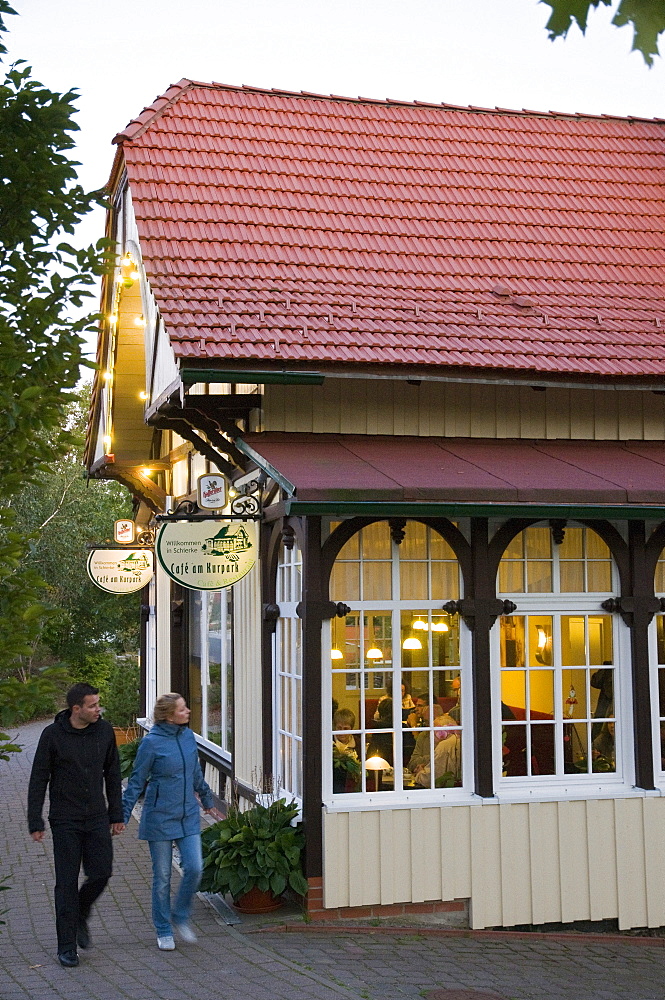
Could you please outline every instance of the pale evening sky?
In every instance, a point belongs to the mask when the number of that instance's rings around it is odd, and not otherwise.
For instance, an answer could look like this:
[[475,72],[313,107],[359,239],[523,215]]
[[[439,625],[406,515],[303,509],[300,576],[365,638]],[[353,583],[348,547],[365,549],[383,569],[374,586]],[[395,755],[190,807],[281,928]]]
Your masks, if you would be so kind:
[[[565,41],[549,42],[544,28],[550,8],[533,0],[178,0],[13,0],[19,17],[9,17],[8,60],[24,57],[33,67],[35,77],[53,90],[80,90],[78,150],[81,182],[90,189],[106,182],[114,153],[110,138],[157,96],[181,78],[356,96],[387,97],[480,106],[665,117],[665,61],[659,57],[650,71],[639,53],[631,53],[632,29],[611,27],[611,10],[604,8],[592,14],[586,38],[574,27]],[[80,239],[93,240],[104,234],[102,212],[81,227]]]

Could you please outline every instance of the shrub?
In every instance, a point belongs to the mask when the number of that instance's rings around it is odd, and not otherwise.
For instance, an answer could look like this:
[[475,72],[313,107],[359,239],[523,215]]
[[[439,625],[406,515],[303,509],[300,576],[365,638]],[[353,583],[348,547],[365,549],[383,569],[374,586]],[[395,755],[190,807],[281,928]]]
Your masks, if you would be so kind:
[[122,654],[115,657],[109,673],[108,679],[102,690],[102,701],[106,709],[105,716],[110,723],[119,727],[126,728],[134,724],[139,711],[139,687],[140,683],[138,657],[131,654]]
[[13,677],[0,679],[0,725],[7,726],[54,714],[58,702],[71,680],[67,669],[59,665],[43,667],[39,672],[24,679]]

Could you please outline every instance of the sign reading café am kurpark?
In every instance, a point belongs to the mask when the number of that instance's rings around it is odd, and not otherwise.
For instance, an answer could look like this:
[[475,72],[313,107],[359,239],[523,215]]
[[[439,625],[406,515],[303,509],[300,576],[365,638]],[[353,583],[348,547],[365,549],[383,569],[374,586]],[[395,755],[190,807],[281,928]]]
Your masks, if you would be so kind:
[[89,553],[87,564],[88,575],[95,585],[106,592],[116,594],[130,594],[142,589],[153,577],[153,552],[146,549],[109,549],[97,548]]
[[250,521],[221,521],[207,520],[197,521],[176,520],[163,523],[157,536],[156,547],[157,556],[161,565],[170,578],[186,588],[194,590],[221,590],[233,585],[246,576],[256,562],[257,547],[255,523]]

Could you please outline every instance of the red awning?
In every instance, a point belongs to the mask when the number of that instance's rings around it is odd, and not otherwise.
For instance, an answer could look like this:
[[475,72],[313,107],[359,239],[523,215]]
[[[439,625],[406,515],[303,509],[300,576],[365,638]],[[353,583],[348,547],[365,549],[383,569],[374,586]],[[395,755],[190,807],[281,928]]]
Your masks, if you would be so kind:
[[661,442],[598,442],[461,439],[272,433],[263,435],[247,435],[244,440],[259,464],[269,466],[293,487],[293,494],[298,501],[347,501],[581,505],[665,505],[665,448]]

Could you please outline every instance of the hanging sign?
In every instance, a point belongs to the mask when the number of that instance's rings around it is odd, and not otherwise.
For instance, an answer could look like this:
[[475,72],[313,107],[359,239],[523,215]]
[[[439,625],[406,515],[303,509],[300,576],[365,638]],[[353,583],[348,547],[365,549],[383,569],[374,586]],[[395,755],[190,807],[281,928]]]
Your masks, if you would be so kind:
[[197,484],[197,506],[202,509],[219,510],[225,507],[228,501],[227,494],[227,483],[225,478],[219,474],[206,474],[198,477]]
[[141,549],[132,550],[122,549],[94,549],[89,554],[87,564],[88,575],[94,584],[108,593],[127,594],[140,590],[151,580],[154,570],[154,558],[151,550]]
[[114,539],[117,543],[128,544],[132,544],[135,539],[135,524],[133,520],[125,519],[114,521]]
[[156,543],[156,551],[160,564],[171,579],[191,590],[221,590],[233,585],[243,578],[254,566],[257,556],[256,528],[254,522],[230,521],[183,521],[165,522],[159,530]]

